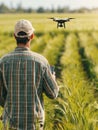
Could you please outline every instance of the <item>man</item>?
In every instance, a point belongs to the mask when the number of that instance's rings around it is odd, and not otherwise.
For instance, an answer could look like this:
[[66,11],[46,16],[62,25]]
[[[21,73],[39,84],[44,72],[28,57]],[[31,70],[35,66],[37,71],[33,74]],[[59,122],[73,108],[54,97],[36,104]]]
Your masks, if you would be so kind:
[[43,129],[44,117],[43,95],[44,92],[49,98],[53,99],[57,97],[59,89],[55,80],[55,76],[51,73],[50,68],[50,67],[47,60],[41,55],[30,51],[30,43],[34,36],[34,28],[33,28],[31,23],[27,20],[20,20],[16,23],[15,27],[14,34],[17,44],[17,45],[16,49],[12,52],[2,57],[0,61],[0,105],[4,107],[3,120],[5,130],[8,122],[9,124],[9,129],[14,130],[35,130],[36,128],[36,122],[37,118],[40,126],[40,129]]

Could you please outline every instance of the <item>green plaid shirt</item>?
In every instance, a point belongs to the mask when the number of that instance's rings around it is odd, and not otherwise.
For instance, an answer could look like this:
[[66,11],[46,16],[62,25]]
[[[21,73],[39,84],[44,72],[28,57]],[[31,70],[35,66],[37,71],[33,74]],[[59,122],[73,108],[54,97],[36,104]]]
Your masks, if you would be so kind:
[[58,88],[56,83],[52,76],[48,62],[44,57],[38,54],[33,52],[28,48],[21,48],[17,47],[14,51],[8,54],[1,58],[0,63],[0,105],[5,107],[4,108],[3,121],[5,125],[8,121],[10,125],[10,127],[16,128],[18,130],[35,130],[35,121],[38,116],[39,123],[43,123],[44,121],[44,112],[43,93],[44,93],[50,98],[56,98],[58,94]]

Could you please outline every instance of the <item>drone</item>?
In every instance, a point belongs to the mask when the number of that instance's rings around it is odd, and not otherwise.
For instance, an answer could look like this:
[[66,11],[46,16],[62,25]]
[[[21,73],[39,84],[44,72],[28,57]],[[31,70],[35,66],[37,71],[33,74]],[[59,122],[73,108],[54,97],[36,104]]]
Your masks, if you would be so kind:
[[53,21],[57,22],[57,28],[60,27],[64,27],[65,29],[65,22],[68,22],[72,19],[76,19],[74,18],[55,18],[53,17],[48,19],[53,19]]

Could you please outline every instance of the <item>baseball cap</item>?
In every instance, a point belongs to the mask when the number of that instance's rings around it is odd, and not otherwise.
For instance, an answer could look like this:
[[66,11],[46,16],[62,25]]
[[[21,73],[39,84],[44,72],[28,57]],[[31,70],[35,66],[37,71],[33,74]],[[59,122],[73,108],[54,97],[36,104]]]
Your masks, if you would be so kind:
[[[18,37],[22,38],[31,36],[34,32],[35,29],[33,27],[30,21],[23,19],[21,20],[20,20],[16,23],[14,31],[15,36]],[[27,34],[25,35],[18,35],[19,32],[24,32]]]

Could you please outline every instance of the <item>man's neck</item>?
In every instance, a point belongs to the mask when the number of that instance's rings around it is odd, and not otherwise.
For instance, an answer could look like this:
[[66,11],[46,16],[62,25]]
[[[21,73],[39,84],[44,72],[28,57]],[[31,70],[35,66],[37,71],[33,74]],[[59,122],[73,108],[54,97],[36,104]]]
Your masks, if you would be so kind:
[[30,48],[30,44],[26,43],[28,44],[23,44],[21,43],[16,46],[18,47],[25,47]]

